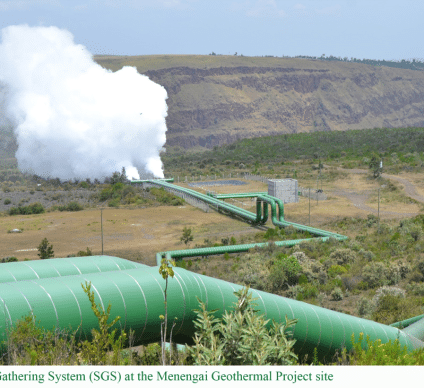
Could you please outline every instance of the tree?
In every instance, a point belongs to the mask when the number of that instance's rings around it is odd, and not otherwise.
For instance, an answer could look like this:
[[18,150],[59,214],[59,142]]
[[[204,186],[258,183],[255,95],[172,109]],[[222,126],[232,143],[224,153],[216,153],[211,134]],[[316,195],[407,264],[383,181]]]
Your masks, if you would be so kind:
[[47,238],[44,238],[38,247],[38,251],[39,251],[38,255],[40,258],[41,259],[48,259],[54,257],[53,245],[51,244],[49,245]]
[[380,177],[382,172],[381,159],[378,155],[374,154],[371,159],[370,164],[369,162],[369,167],[373,174],[374,179],[375,178],[379,178]]
[[185,243],[185,245],[188,245],[192,240],[193,242],[193,237],[191,228],[184,227],[182,236],[180,237],[180,241]]

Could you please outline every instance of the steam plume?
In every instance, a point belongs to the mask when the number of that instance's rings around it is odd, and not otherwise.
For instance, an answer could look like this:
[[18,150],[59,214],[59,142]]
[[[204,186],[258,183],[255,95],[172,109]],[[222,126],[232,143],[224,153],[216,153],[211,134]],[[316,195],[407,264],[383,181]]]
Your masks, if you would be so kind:
[[26,25],[4,27],[1,31],[2,41],[0,48],[0,94],[4,99],[8,117],[14,122],[18,145],[17,158],[20,169],[40,176],[64,179],[101,179],[125,167],[129,177],[139,177],[137,172],[163,177],[162,164],[159,153],[165,142],[167,106],[165,89],[137,72],[134,67],[125,67],[114,73],[104,69],[93,61],[91,55],[84,46],[75,44],[71,32],[54,27],[30,27]]

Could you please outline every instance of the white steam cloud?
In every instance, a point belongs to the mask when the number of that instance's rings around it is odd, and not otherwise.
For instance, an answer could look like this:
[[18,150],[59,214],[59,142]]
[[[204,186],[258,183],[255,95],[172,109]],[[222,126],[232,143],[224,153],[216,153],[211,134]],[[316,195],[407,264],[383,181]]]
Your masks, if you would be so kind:
[[138,73],[134,67],[125,67],[114,73],[103,68],[94,62],[91,55],[84,46],[75,44],[71,32],[53,27],[30,27],[25,24],[1,29],[2,41],[0,48],[0,96],[4,97],[8,117],[14,122],[18,145],[17,158],[20,169],[40,176],[64,179],[104,178],[125,167],[129,178],[152,174],[157,177],[163,177],[162,164],[159,153],[165,142],[167,106],[166,102],[167,94],[164,88]]

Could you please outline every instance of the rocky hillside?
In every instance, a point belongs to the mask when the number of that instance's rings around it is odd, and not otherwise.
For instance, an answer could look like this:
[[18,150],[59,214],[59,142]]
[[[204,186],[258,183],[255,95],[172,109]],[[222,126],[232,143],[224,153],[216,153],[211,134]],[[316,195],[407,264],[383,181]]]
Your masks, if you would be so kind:
[[345,62],[334,62],[297,58],[210,56],[151,56],[129,57],[95,57],[96,62],[115,71],[126,65],[136,66],[139,72],[148,75],[151,79],[165,87],[168,92],[168,103],[169,107],[167,145],[176,145],[186,148],[199,146],[209,148],[239,139],[285,133],[358,129],[381,127],[424,127],[424,72]]
[[[232,142],[238,139],[285,133],[358,129],[381,127],[424,127],[424,72],[380,66],[374,66],[357,63],[294,58],[223,56],[164,56],[95,56],[95,60],[104,67],[115,71],[127,65],[136,66],[139,72],[147,75],[154,81],[164,86],[168,92],[167,146],[179,146],[184,148],[203,147],[207,148]],[[9,128],[0,128],[0,157],[13,156],[16,146]]]

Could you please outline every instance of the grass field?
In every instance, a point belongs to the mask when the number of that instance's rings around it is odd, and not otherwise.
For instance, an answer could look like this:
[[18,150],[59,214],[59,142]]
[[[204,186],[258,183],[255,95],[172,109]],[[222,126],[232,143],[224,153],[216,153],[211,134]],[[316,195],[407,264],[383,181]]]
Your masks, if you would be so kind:
[[[202,211],[187,204],[183,206],[165,206],[142,208],[107,208],[103,210],[104,253],[142,262],[151,265],[155,265],[155,253],[161,251],[186,248],[179,240],[184,227],[192,228],[194,239],[190,246],[210,244],[220,242],[222,238],[234,237],[237,241],[253,239],[259,229],[239,220],[234,219],[212,211],[206,214]],[[2,236],[0,240],[0,252],[1,257],[16,256],[19,260],[28,259],[37,259],[37,247],[43,238],[47,238],[53,245],[55,257],[66,257],[88,247],[95,254],[101,254],[101,209],[88,209],[77,212],[52,212],[36,215],[0,217],[0,229]],[[347,174],[344,178],[322,185],[328,200],[318,202],[301,196],[299,203],[285,204],[285,216],[287,220],[308,225],[317,226],[325,229],[328,224],[346,217],[355,218],[365,218],[371,213],[376,215],[378,206],[376,196],[378,184],[374,181],[370,181],[365,174]],[[400,184],[395,195],[381,191],[380,218],[386,220],[403,218],[422,212],[422,204],[412,201],[405,203]],[[236,186],[220,186],[190,187],[204,194],[208,189],[219,193],[267,191],[266,183],[245,180],[246,185]],[[424,192],[424,174],[411,174],[406,176],[415,186],[417,192]],[[228,201],[247,210],[255,211],[255,203],[250,199]],[[298,183],[305,187],[312,186],[317,183],[311,180]],[[354,231],[344,230],[343,233],[355,238]],[[23,230],[23,233],[7,233],[14,228]],[[269,220],[267,226],[273,227]],[[189,187],[182,183],[181,186]]]

